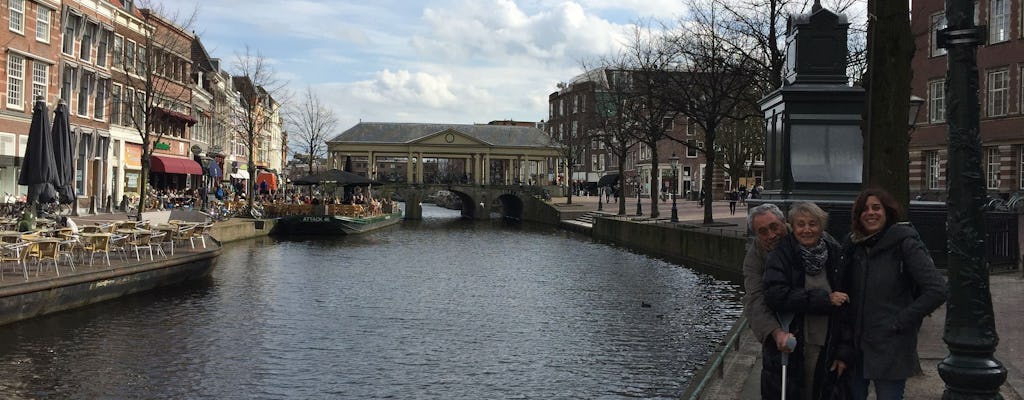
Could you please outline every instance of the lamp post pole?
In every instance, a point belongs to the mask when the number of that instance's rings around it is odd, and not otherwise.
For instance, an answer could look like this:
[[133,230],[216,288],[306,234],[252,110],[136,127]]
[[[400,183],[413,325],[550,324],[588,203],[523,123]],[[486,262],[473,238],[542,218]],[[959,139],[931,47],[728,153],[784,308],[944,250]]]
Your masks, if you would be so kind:
[[938,366],[938,372],[947,385],[942,399],[1002,399],[998,389],[1006,379],[1007,369],[993,356],[998,342],[989,287],[989,273],[985,261],[983,201],[986,197],[984,176],[980,162],[982,153],[979,132],[977,46],[983,41],[986,30],[974,25],[974,2],[970,0],[947,0],[945,13],[949,26],[937,34],[938,46],[948,50],[947,93],[948,149],[947,218],[949,295],[943,339],[949,349],[949,354]]
[[598,206],[597,210],[599,211],[603,211],[602,205],[603,201],[603,197],[604,191],[603,187],[598,187]]
[[677,200],[676,202],[677,196],[678,170],[679,158],[674,152],[669,160],[673,173],[672,195],[671,222],[675,223],[679,221],[678,217]]
[[638,216],[642,216],[641,193],[641,184],[639,181],[636,184],[637,198],[637,210],[636,215]]

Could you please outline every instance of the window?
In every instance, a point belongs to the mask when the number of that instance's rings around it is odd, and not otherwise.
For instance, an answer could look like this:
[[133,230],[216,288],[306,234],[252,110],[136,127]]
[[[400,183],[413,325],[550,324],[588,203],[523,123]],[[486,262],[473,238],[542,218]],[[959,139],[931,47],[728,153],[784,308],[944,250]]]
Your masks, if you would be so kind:
[[667,131],[671,131],[673,129],[674,125],[674,119],[671,117],[664,117],[663,120],[663,129]]
[[113,41],[112,63],[112,67],[120,69],[123,69],[123,57],[124,37],[115,34]]
[[929,121],[933,123],[945,122],[945,79],[929,82]]
[[50,39],[50,32],[51,10],[48,8],[41,5],[37,5],[36,37],[37,41],[45,43],[49,43]]
[[943,48],[939,48],[937,45],[937,34],[939,30],[946,28],[947,24],[944,12],[931,16],[930,36],[929,39],[931,46],[931,56],[941,56],[947,54],[947,50]]
[[1018,172],[1020,176],[1020,180],[1019,184],[1021,189],[1024,189],[1024,145],[1019,146],[1019,152],[1020,168]]
[[107,66],[107,57],[109,50],[109,46],[113,32],[108,30],[103,30],[100,35],[97,50],[96,66],[105,67]]
[[988,93],[987,96],[987,116],[992,117],[1006,115],[1008,110],[1008,102],[1009,90],[1008,85],[1009,81],[1008,70],[1004,68],[999,70],[991,71],[987,74],[987,80],[986,84]]
[[991,146],[986,149],[986,173],[987,189],[999,189],[1000,185],[999,168],[1000,170],[1000,156],[998,146]]
[[70,15],[66,20],[64,30],[64,35],[62,41],[62,53],[70,55],[74,55],[74,44],[77,33],[78,25],[81,17],[76,15]]
[[99,79],[96,86],[96,95],[94,101],[94,118],[101,121],[105,115],[105,108],[107,93],[110,81],[107,79]]
[[122,123],[120,118],[121,116],[122,99],[121,94],[122,87],[119,85],[113,85],[111,89],[111,104],[110,123],[113,124],[121,125]]
[[592,158],[592,166],[591,171],[599,171],[598,156],[599,155],[593,154],[591,158]]
[[690,166],[685,166],[683,167],[682,168],[682,176],[685,177],[689,177],[691,176],[691,172],[692,170]]
[[71,96],[74,88],[74,84],[77,80],[77,69],[70,66],[65,66],[60,96],[65,101],[70,111],[71,107]]
[[926,157],[926,187],[929,189],[939,189],[939,162],[938,151],[925,151]]
[[572,121],[571,124],[571,129],[570,134],[572,138],[573,138],[577,137],[578,133],[578,121]]
[[78,94],[77,115],[84,116],[88,115],[89,96],[90,96],[94,82],[94,78],[92,73],[84,72],[81,76]]
[[696,146],[696,141],[694,140],[687,140],[687,150],[686,157],[689,158],[696,158],[698,155],[698,151],[695,146]]
[[95,38],[97,27],[94,23],[89,23],[83,33],[82,37],[80,41],[80,58],[85,61],[91,60],[92,48],[94,38]]
[[8,52],[7,77],[7,107],[17,109],[23,109],[24,93],[23,94],[24,87],[25,59],[23,56]]
[[599,154],[598,157],[598,170],[601,171],[605,170],[605,154]]
[[135,72],[136,43],[132,41],[128,41],[125,43],[124,56],[124,68],[126,72]]
[[140,74],[148,74],[148,62],[147,57],[146,48],[138,45],[138,55],[137,68]]
[[24,32],[24,26],[25,4],[24,0],[8,0],[9,12],[9,28],[10,30],[20,34]]
[[33,62],[32,91],[33,96],[41,95],[45,98],[50,97],[47,95],[48,85],[48,65],[42,62],[37,61]]
[[600,139],[596,138],[593,138],[591,142],[591,149],[598,149],[599,147],[599,145]]
[[1008,0],[991,0],[990,7],[989,34],[990,34],[989,43],[995,43],[1009,40],[1009,31],[1010,27],[1009,22],[1010,13]]
[[124,94],[123,101],[122,125],[127,126],[134,126],[135,124],[134,118],[135,102],[135,91],[131,88],[126,88]]

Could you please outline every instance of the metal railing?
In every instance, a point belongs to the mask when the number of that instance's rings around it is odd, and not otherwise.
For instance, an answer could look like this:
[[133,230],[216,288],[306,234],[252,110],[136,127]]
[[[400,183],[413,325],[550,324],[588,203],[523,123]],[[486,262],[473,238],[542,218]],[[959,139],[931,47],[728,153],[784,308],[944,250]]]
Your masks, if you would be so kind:
[[699,377],[699,380],[692,382],[687,389],[682,398],[690,400],[698,400],[715,375],[720,379],[724,379],[725,373],[725,360],[731,351],[737,351],[739,348],[740,337],[742,333],[747,326],[748,322],[745,316],[741,316],[733,326],[727,335],[723,346],[720,347],[700,372],[695,378]]

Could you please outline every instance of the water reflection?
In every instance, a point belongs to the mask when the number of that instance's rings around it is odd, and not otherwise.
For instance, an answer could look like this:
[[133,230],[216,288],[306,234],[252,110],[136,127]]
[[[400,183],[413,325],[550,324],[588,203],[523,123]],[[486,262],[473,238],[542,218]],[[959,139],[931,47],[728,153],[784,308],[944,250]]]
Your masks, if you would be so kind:
[[676,398],[740,311],[734,286],[665,262],[590,241],[581,236],[542,227],[452,219],[449,211],[425,207],[425,219],[371,234],[327,240],[262,238],[228,246],[210,280],[156,291],[0,328],[0,393],[5,398],[216,398],[220,399],[287,398]]

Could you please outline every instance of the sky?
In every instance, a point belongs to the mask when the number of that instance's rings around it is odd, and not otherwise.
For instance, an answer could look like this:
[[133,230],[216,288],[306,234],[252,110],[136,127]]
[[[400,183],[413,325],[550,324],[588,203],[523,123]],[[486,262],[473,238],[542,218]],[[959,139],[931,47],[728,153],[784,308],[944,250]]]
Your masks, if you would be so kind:
[[337,134],[361,122],[485,123],[494,120],[538,121],[547,119],[547,99],[559,82],[568,81],[582,72],[581,61],[612,53],[623,43],[630,24],[654,18],[670,20],[684,12],[681,0],[290,0],[155,0],[163,4],[154,7],[173,20],[197,10],[197,19],[190,28],[198,35],[212,57],[223,59],[222,68],[234,73],[232,65],[247,47],[270,63],[276,76],[298,100],[308,86],[332,109],[338,120]]

